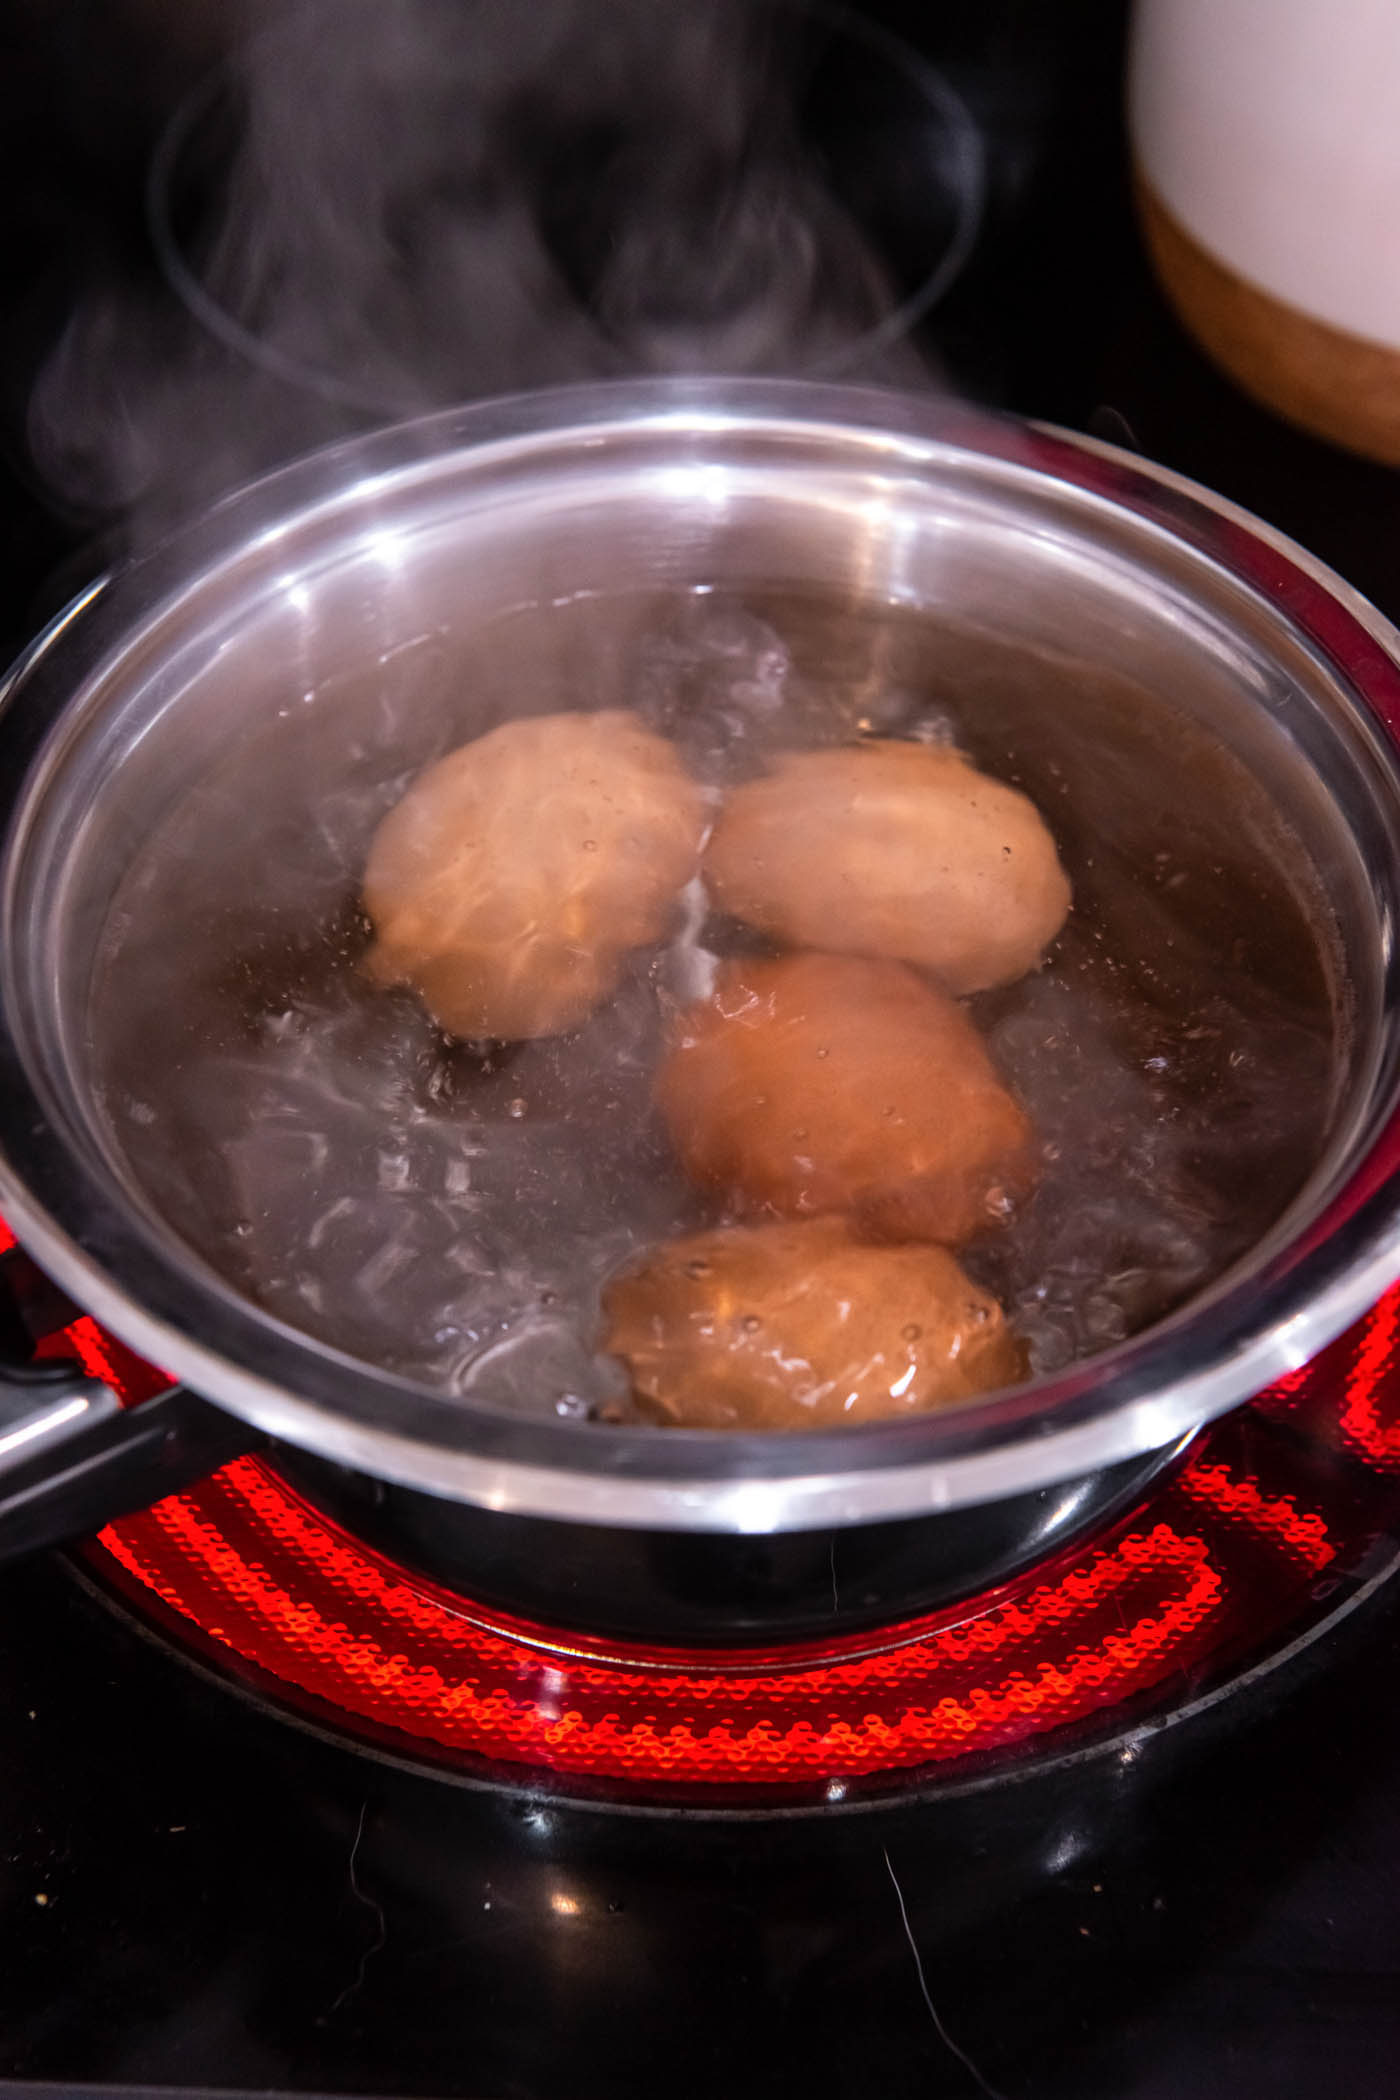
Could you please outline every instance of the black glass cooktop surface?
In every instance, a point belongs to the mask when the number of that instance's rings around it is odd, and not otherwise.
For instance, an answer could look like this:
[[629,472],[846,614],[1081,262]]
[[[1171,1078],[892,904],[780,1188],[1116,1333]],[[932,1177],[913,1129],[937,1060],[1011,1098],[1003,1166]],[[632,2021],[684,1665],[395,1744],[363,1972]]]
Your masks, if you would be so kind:
[[[61,2085],[462,2096],[462,2100],[583,2100],[634,2092],[1177,2100],[1186,2095],[1391,2095],[1400,2055],[1400,1601],[1385,1588],[1323,1640],[1191,1723],[1128,1746],[871,1812],[735,1821],[621,1814],[532,1791],[469,1787],[362,1752],[273,1715],[110,1607],[68,1559],[51,1556],[0,1574],[0,2079]],[[1003,0],[994,5],[866,10],[912,39],[958,88],[984,131],[993,182],[980,244],[923,339],[949,379],[979,399],[1126,443],[1214,487],[1293,535],[1400,618],[1400,478],[1294,434],[1241,398],[1183,337],[1151,284],[1133,228],[1120,128],[1122,9],[1075,0],[1055,10]],[[158,9],[71,7],[50,21],[12,0],[3,151],[16,315],[2,371],[8,470],[0,504],[0,628],[16,647],[84,570],[112,520],[42,495],[24,452],[25,407],[36,363],[84,271],[144,271],[142,173],[161,123],[210,52],[161,35]]]

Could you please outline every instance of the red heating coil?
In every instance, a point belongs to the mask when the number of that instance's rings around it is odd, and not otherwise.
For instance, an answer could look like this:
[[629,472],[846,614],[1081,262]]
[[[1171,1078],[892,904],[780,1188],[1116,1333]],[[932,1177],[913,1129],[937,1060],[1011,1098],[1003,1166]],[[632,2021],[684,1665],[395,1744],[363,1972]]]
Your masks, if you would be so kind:
[[1225,1464],[1211,1464],[1199,1459],[1182,1472],[1178,1484],[1182,1492],[1214,1506],[1222,1514],[1238,1517],[1265,1536],[1274,1538],[1316,1571],[1323,1567],[1336,1555],[1323,1519],[1319,1515],[1299,1513],[1291,1497],[1269,1498],[1248,1478],[1236,1478]]
[[89,1317],[84,1316],[42,1346],[38,1353],[75,1354],[89,1375],[112,1387],[127,1405],[134,1405],[171,1386],[174,1381],[147,1363]]
[[1361,1457],[1369,1466],[1383,1472],[1400,1471],[1400,1380],[1395,1371],[1400,1342],[1400,1285],[1387,1292],[1367,1316],[1303,1368],[1285,1375],[1252,1403],[1261,1413],[1274,1416],[1304,1416],[1312,1433],[1323,1436]]
[[1357,1447],[1374,1466],[1389,1468],[1400,1466],[1400,1410],[1393,1371],[1400,1320],[1400,1289],[1392,1290],[1375,1309],[1358,1348],[1354,1368],[1343,1390],[1340,1425],[1343,1436]]
[[[196,1644],[300,1708],[461,1767],[606,1780],[651,1796],[749,1786],[842,1789],[1023,1744],[1199,1670],[1211,1657],[1296,1609],[1339,1550],[1328,1516],[1258,1477],[1225,1432],[1215,1431],[1149,1504],[1095,1543],[980,1600],[875,1634],[728,1655],[601,1642],[505,1619],[396,1566],[307,1503],[264,1460],[240,1459],[194,1490],[108,1527],[94,1552],[127,1590],[159,1601]],[[1307,1370],[1282,1380],[1255,1404],[1264,1413],[1310,1408],[1377,1466],[1400,1459],[1395,1367],[1399,1290]],[[84,1318],[65,1337],[90,1369],[135,1401],[169,1382]]]
[[237,1657],[294,1698],[411,1740],[450,1761],[625,1781],[648,1792],[755,1784],[835,1787],[1000,1749],[1088,1717],[1191,1669],[1231,1634],[1231,1584],[1267,1569],[1270,1606],[1303,1596],[1336,1552],[1324,1519],[1209,1455],[1186,1468],[1154,1504],[1098,1544],[990,1599],[832,1648],[815,1642],[742,1657],[593,1643],[485,1613],[370,1550],[296,1496],[263,1461],[241,1460],[197,1490],[109,1528],[101,1544],[122,1569],[227,1657]]
[[237,1655],[340,1710],[491,1762],[650,1781],[781,1782],[866,1776],[999,1746],[1090,1712],[1158,1679],[1221,1602],[1222,1580],[1203,1540],[1163,1522],[1121,1535],[1111,1547],[1008,1602],[940,1626],[895,1628],[874,1652],[831,1659],[819,1649],[790,1649],[762,1669],[630,1645],[608,1661],[567,1651],[556,1634],[493,1622],[361,1546],[290,1493],[266,1465],[244,1459],[197,1492],[109,1528],[101,1543],[139,1581]]

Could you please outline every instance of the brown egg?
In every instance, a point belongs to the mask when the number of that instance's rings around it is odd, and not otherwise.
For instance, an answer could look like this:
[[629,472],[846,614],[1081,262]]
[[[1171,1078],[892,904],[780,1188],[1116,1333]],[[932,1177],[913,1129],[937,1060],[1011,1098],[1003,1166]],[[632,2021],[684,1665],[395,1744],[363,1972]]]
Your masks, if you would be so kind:
[[795,1215],[851,1210],[873,1234],[959,1243],[1000,1217],[1033,1176],[1029,1120],[999,1080],[975,1028],[962,1008],[899,964],[817,953],[764,961],[733,961],[720,968],[712,997],[683,1010],[657,1077],[656,1095],[687,1174],[745,1208]]
[[661,1422],[687,1427],[762,1431],[833,1427],[923,1412],[1011,1383],[1024,1376],[1024,1359],[996,1301],[973,1284],[947,1250],[930,1246],[861,1244],[839,1218],[724,1228],[660,1244],[612,1281],[604,1292],[605,1350],[626,1360],[641,1407]]
[[1032,967],[1065,921],[1071,893],[1052,838],[1034,805],[1018,791],[977,771],[961,753],[904,742],[888,741],[786,755],[767,776],[740,787],[728,797],[705,853],[704,875],[720,907],[785,943],[902,960],[924,967],[950,992],[961,994],[1011,982]]
[[664,934],[679,891],[694,874],[707,815],[703,792],[684,771],[672,746],[622,711],[512,719],[427,768],[380,824],[370,847],[362,896],[378,937],[365,965],[378,983],[411,985],[444,1031],[464,1037],[515,1039],[550,1035],[577,1025],[615,988],[626,952]]

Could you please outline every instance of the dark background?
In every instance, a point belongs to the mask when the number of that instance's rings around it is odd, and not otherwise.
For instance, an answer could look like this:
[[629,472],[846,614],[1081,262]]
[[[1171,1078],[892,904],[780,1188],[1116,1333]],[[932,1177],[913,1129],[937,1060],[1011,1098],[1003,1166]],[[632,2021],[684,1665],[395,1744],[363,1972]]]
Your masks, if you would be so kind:
[[[415,1778],[300,1734],[201,1678],[107,1614],[56,1560],[10,1571],[0,1583],[0,2076],[570,2100],[626,2093],[919,2097],[995,2090],[1018,2100],[1178,2100],[1182,2095],[1385,2096],[1400,2091],[1400,1627],[1383,1601],[1299,1669],[1123,1764],[1112,1757],[912,1811],[768,1827],[640,1822]],[[944,66],[983,121],[993,160],[993,208],[975,261],[935,319],[930,342],[958,382],[983,401],[1124,441],[1225,493],[1289,532],[1400,617],[1400,478],[1294,434],[1242,399],[1180,333],[1153,287],[1135,234],[1120,117],[1124,9],[1105,0],[968,0],[962,5],[898,6],[870,9]],[[98,271],[150,272],[140,206],[143,166],[164,115],[243,10],[109,0],[7,0],[0,65],[0,208],[9,318],[0,345],[0,638],[17,648],[113,520],[62,512],[35,485],[23,438],[32,373],[78,290]],[[948,2046],[923,2001],[888,1866],[895,1869]],[[563,1886],[581,1899],[566,1919],[549,1900]]]

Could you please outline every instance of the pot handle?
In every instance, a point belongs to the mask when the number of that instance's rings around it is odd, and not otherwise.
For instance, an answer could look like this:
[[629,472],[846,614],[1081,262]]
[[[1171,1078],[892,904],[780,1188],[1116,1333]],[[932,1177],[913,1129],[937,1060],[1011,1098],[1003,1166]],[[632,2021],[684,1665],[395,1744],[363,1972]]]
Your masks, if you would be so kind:
[[89,1536],[115,1517],[136,1511],[197,1481],[266,1441],[247,1425],[178,1385],[128,1409],[108,1385],[87,1375],[75,1359],[35,1359],[33,1340],[20,1311],[17,1272],[29,1259],[17,1250],[0,1257],[0,1564],[41,1548]]

